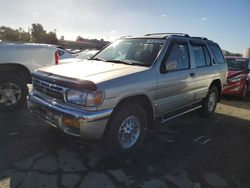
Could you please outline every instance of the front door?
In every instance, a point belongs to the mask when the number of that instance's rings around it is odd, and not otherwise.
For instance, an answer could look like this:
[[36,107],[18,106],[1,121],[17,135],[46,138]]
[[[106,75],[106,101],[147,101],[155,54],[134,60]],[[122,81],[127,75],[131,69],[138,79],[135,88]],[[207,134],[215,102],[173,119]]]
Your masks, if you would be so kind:
[[160,72],[158,76],[157,102],[157,111],[158,115],[166,113],[173,110],[176,110],[189,104],[192,103],[194,96],[194,92],[192,92],[193,72],[191,68],[190,58],[188,46],[188,41],[184,40],[183,41],[179,40],[177,41],[173,40],[170,45],[168,49],[165,57],[162,63]]

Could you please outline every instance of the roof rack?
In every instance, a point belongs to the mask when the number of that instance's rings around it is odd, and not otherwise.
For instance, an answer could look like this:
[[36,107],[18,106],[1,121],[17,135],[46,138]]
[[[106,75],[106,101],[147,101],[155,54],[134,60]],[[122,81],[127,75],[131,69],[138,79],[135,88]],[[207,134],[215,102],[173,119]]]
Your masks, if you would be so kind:
[[203,37],[195,37],[191,36],[191,38],[196,39],[209,40],[207,38]]
[[148,33],[150,34],[146,34],[145,36],[149,36],[158,35],[167,35],[165,36],[173,35],[180,36],[189,37],[189,35],[184,33]]

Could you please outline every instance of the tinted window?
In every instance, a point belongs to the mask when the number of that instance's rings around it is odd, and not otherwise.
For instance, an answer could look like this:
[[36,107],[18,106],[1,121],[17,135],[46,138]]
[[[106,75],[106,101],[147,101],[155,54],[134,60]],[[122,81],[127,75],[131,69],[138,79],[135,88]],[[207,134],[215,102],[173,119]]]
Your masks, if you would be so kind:
[[64,53],[64,51],[60,50],[58,50],[59,57],[60,55],[61,57]]
[[168,71],[178,70],[187,69],[189,68],[189,59],[188,48],[186,44],[174,44],[172,47],[169,55],[166,62],[165,63],[165,70]]
[[215,57],[217,63],[219,64],[223,64],[224,62],[224,58],[222,53],[220,49],[217,45],[213,44],[209,44],[209,46],[213,53]]
[[206,62],[205,55],[203,49],[203,47],[201,46],[192,46],[194,57],[196,66],[198,67],[202,67],[206,66]]
[[145,66],[151,66],[155,59],[156,59],[157,55],[162,47],[165,40],[159,39],[129,39],[123,38],[125,39],[118,40],[108,46],[95,56],[92,58],[96,58],[101,59],[108,62],[112,60],[112,63],[121,63],[138,65]]
[[246,64],[248,63],[246,59],[238,58],[227,58],[226,61],[229,69],[234,70],[243,70],[247,69],[248,65]]
[[209,66],[211,65],[211,59],[210,55],[206,46],[203,46],[204,54],[205,52],[206,65]]

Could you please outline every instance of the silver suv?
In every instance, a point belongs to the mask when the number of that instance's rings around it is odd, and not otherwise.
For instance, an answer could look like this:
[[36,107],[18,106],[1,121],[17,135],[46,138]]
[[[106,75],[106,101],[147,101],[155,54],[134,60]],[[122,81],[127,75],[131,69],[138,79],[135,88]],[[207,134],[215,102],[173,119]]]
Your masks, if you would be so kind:
[[107,46],[91,59],[80,62],[42,68],[33,73],[33,89],[28,98],[28,105],[31,112],[55,127],[69,134],[76,136],[81,136],[87,139],[104,139],[104,143],[107,149],[121,153],[128,152],[135,149],[142,143],[147,129],[152,129],[154,120],[159,120],[163,123],[173,118],[194,110],[198,109],[203,116],[208,116],[213,113],[220,98],[227,75],[227,66],[220,48],[217,44],[205,38],[191,37],[187,34],[173,33],[158,33],[135,37],[124,37]]

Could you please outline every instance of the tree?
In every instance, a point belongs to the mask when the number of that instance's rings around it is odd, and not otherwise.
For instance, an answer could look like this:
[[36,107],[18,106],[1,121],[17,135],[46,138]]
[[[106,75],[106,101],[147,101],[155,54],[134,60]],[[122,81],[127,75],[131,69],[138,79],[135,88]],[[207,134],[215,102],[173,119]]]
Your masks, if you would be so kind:
[[19,30],[19,41],[24,42],[30,42],[31,41],[31,37],[30,33],[25,31],[21,28],[19,28],[18,32]]
[[18,41],[19,39],[19,35],[18,30],[15,30],[9,27],[3,26],[1,26],[0,29],[0,38],[1,40],[10,41]]
[[58,40],[55,32],[50,32],[46,34],[46,43],[51,44],[58,44]]
[[79,42],[83,40],[84,39],[80,36],[77,36],[76,41]]
[[13,29],[9,27],[3,26],[0,27],[0,40],[6,41],[21,42],[28,42],[43,43],[54,44],[58,44],[58,41],[55,30],[54,32],[49,32],[47,33],[44,29],[42,25],[38,23],[34,23],[31,28],[31,32],[27,32],[23,29],[21,28],[17,29]]
[[46,31],[44,30],[42,25],[38,23],[33,23],[31,29],[31,34],[32,42],[39,43],[46,43]]

